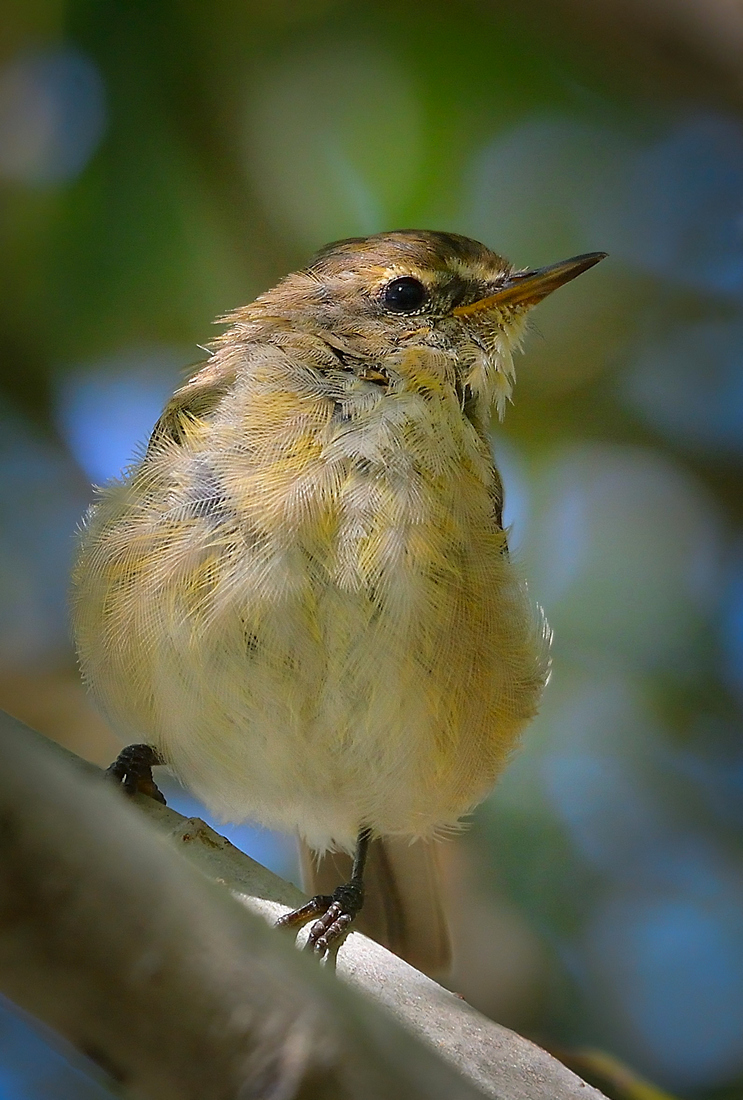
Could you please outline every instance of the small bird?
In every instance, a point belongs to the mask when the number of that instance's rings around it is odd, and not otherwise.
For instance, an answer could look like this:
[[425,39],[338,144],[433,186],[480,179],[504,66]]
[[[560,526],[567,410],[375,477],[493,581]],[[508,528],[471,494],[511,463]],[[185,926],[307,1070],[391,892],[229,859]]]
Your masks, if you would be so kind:
[[452,233],[408,230],[338,241],[323,248],[306,267],[222,320],[228,325],[207,362],[170,398],[143,455],[124,475],[106,486],[84,522],[73,580],[73,617],[83,675],[113,727],[129,745],[110,770],[127,787],[158,795],[150,767],[164,762],[219,818],[297,832],[309,851],[310,878],[326,879],[342,853],[354,857],[345,881],[279,922],[292,928],[313,920],[308,944],[320,957],[340,938],[363,907],[365,865],[379,887],[375,905],[393,948],[430,971],[442,966],[449,946],[437,892],[434,840],[460,827],[460,820],[489,792],[538,704],[549,672],[549,629],[508,552],[501,480],[492,456],[489,428],[493,411],[501,416],[513,390],[514,360],[531,306],[605,257],[603,252],[583,255],[536,270],[521,271],[480,243]]

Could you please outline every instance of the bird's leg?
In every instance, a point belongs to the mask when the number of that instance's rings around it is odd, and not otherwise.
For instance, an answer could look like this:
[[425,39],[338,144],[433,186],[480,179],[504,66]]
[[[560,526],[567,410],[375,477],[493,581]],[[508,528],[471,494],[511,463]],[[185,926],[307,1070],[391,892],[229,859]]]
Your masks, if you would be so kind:
[[105,774],[121,786],[128,795],[139,793],[144,794],[166,805],[166,800],[154,781],[152,771],[152,766],[163,765],[165,761],[159,752],[151,744],[134,744],[123,749],[115,760],[108,768]]
[[301,927],[314,917],[319,917],[311,927],[306,946],[322,958],[332,945],[344,936],[349,927],[362,908],[364,899],[363,874],[371,838],[371,829],[363,828],[358,835],[350,880],[337,887],[332,895],[317,895],[303,906],[279,918],[276,927]]

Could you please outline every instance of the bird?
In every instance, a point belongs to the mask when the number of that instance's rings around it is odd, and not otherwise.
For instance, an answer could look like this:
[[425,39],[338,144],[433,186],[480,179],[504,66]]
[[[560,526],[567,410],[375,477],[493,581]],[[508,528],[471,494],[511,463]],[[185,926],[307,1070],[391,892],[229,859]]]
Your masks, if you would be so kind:
[[208,358],[168,401],[142,454],[125,473],[102,488],[82,524],[72,582],[72,613],[82,676],[125,748],[109,770],[118,782],[161,798],[150,769],[164,762],[220,820],[253,822],[300,836],[309,876],[331,885],[278,923],[294,929],[311,922],[308,949],[324,956],[374,909],[394,949],[430,972],[445,965],[449,949],[436,872],[436,841],[451,835],[491,789],[537,710],[550,671],[550,630],[509,550],[503,518],[504,491],[490,439],[491,418],[502,415],[513,391],[514,365],[532,306],[606,256],[596,251],[536,269],[519,269],[480,242],[448,231],[398,230],[333,242],[253,302],[226,315]]

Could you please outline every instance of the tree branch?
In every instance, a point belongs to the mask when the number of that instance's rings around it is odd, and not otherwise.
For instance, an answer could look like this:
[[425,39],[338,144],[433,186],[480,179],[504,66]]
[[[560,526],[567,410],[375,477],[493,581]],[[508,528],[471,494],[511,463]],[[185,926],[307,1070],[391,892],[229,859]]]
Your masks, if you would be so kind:
[[[146,799],[133,806],[101,780],[95,770],[0,712],[0,988],[15,1002],[53,1028],[110,1073],[132,1095],[159,1100],[323,1099],[388,1100],[392,1097],[469,1100],[485,1095],[516,1100],[599,1100],[599,1095],[539,1048],[486,1020],[464,1003],[356,932],[341,949],[338,968],[342,983],[269,927],[248,906],[272,915],[298,900],[300,892],[262,868],[197,819],[186,819]],[[362,997],[349,983],[363,986],[406,1023],[404,1029],[368,997]],[[447,1060],[409,1033],[412,1028],[434,1043]]]

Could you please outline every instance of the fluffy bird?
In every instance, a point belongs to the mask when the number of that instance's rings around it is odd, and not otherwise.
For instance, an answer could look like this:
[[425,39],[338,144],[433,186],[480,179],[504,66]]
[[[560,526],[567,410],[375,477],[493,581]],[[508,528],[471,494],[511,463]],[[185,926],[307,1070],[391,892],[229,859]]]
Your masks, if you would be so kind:
[[433,864],[436,838],[448,832],[488,793],[538,704],[549,670],[549,630],[509,555],[502,519],[503,491],[488,437],[492,413],[502,415],[513,386],[513,353],[520,345],[529,308],[598,261],[604,253],[587,254],[536,271],[521,271],[479,242],[444,232],[400,231],[331,243],[304,268],[231,315],[208,360],[170,399],[139,462],[102,490],[83,527],[73,585],[74,624],[84,677],[113,727],[130,746],[111,769],[127,787],[151,790],[151,765],[164,762],[219,818],[296,832],[314,854],[309,875],[326,879],[336,851],[354,856],[346,880],[281,921],[295,926],[315,917],[308,942],[321,955],[343,934],[363,905],[365,867],[379,888],[370,905],[384,925],[380,938],[429,970],[441,967],[448,948]]

